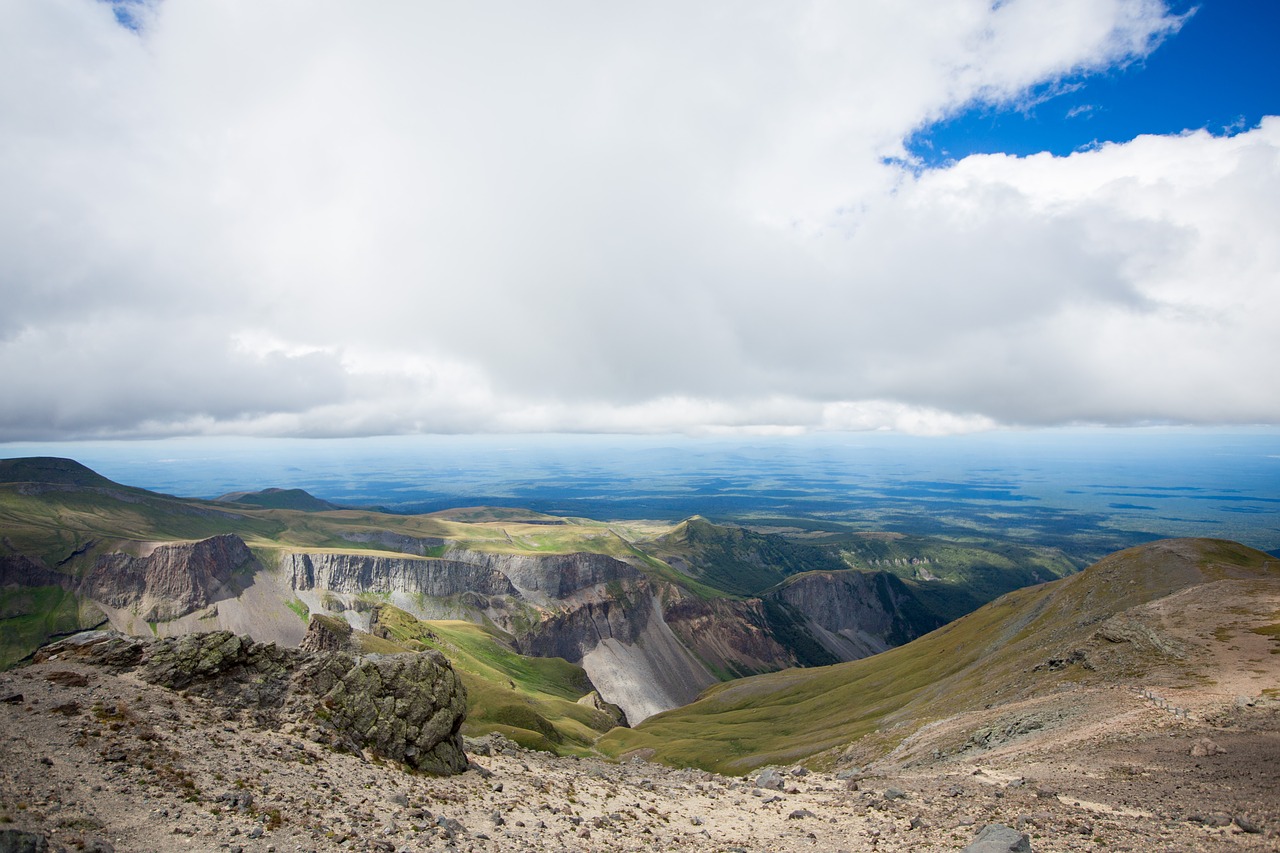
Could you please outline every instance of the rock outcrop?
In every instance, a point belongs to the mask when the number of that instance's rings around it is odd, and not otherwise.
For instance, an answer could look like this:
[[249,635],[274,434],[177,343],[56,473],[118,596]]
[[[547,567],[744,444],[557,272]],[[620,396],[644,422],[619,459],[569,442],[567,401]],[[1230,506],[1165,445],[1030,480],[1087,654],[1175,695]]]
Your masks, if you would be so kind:
[[901,580],[887,572],[846,571],[812,572],[797,576],[766,596],[784,605],[801,619],[808,634],[837,660],[846,661],[863,658],[903,644],[940,626],[942,621],[923,607]]
[[0,559],[0,587],[12,585],[21,586],[58,586],[69,589],[74,586],[74,577],[48,568],[40,562],[24,555],[2,555]]
[[114,608],[135,610],[145,621],[162,621],[174,619],[208,606],[231,580],[234,573],[255,560],[242,538],[234,534],[224,534],[196,542],[159,545],[147,556],[138,557],[123,553],[113,553],[100,556],[80,587],[83,595]]
[[446,553],[449,558],[488,568],[504,575],[521,591],[539,593],[552,599],[562,599],[574,592],[589,587],[616,581],[637,580],[642,574],[630,565],[607,555],[588,553],[533,555],[499,554],[455,549]]
[[307,632],[299,646],[303,651],[326,652],[348,652],[353,650],[352,637],[353,629],[346,621],[323,615],[312,614],[309,619]]
[[249,638],[223,631],[171,639],[138,639],[111,632],[89,632],[39,649],[35,662],[70,659],[118,670],[134,670],[143,681],[215,700],[230,713],[247,710],[261,725],[304,718],[329,733],[333,745],[357,751],[368,750],[422,771],[443,775],[461,772],[468,766],[460,734],[466,706],[466,690],[446,658],[434,650],[415,654],[358,657],[342,652],[315,652],[256,643]]
[[796,665],[795,655],[780,643],[768,623],[762,601],[757,598],[743,600],[725,599],[704,600],[690,595],[671,595],[664,606],[664,619],[681,642],[701,660],[722,671],[741,676],[776,670]]
[[[327,721],[339,731],[352,735],[358,745],[365,745],[380,754],[426,772],[447,775],[465,770],[468,765],[460,734],[466,706],[466,691],[446,658],[437,651],[428,651],[416,654],[368,657],[358,662],[328,686],[323,680],[312,683],[317,694],[323,689],[322,706],[329,711]],[[321,673],[335,672],[334,667],[323,667]]]
[[615,726],[630,727],[624,711],[619,705],[604,700],[597,690],[593,690],[578,700],[577,704],[592,708],[608,716]]
[[655,606],[652,591],[646,582],[638,583],[632,596],[608,597],[550,615],[517,638],[517,650],[522,654],[543,657],[559,657],[572,662],[581,662],[585,654],[606,640],[614,640],[625,645],[635,645]]
[[518,595],[516,589],[504,574],[492,568],[451,559],[419,559],[348,553],[287,553],[281,557],[281,568],[291,576],[292,587],[296,590],[324,589],[347,594],[401,592],[438,597],[459,595],[469,592],[484,595]]

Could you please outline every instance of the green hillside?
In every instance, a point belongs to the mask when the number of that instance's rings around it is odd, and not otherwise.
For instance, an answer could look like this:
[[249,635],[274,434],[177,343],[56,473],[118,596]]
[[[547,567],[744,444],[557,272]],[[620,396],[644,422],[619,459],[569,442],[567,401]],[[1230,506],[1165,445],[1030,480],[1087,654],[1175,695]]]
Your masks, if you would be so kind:
[[1218,579],[1280,577],[1280,563],[1264,553],[1222,540],[1169,540],[1116,553],[1080,574],[1035,587],[1014,591],[962,618],[908,644],[860,661],[821,668],[783,671],[713,687],[695,703],[652,717],[634,730],[616,730],[601,740],[599,747],[609,755],[622,756],[635,751],[667,763],[737,773],[768,764],[805,760],[865,737],[885,752],[926,723],[1031,691],[1049,691],[1063,681],[1102,677],[1073,666],[1040,672],[1028,679],[1035,666],[1053,657],[1064,658],[1109,616],[1195,584]]
[[216,499],[219,502],[234,503],[273,509],[285,509],[312,512],[335,510],[341,509],[341,507],[315,497],[304,490],[296,488],[290,489],[269,488],[260,491],[252,492],[235,492],[224,495]]
[[760,533],[741,527],[716,525],[697,515],[680,523],[664,534],[641,544],[654,555],[705,584],[732,594],[745,596],[756,595],[778,584],[790,575],[806,571],[847,569],[838,557],[827,551],[790,541],[782,536]]
[[420,651],[432,647],[447,656],[468,690],[468,707],[464,733],[472,737],[496,731],[527,747],[564,754],[587,753],[599,736],[617,724],[611,716],[577,701],[594,689],[582,668],[558,658],[524,657],[511,649],[508,640],[493,628],[457,621],[420,621],[400,609],[384,605],[378,607],[375,635],[361,638],[368,652]]

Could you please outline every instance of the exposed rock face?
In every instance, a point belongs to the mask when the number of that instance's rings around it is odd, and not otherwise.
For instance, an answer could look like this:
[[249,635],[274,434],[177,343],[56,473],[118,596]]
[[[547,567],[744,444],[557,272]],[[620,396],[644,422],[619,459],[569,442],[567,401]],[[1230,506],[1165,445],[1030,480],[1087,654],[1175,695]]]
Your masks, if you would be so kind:
[[680,640],[702,660],[725,671],[743,676],[793,666],[796,662],[794,655],[779,643],[767,624],[761,599],[734,600],[726,599],[704,600],[681,594],[668,601],[664,607],[664,619]]
[[82,594],[116,608],[136,608],[145,621],[163,621],[177,618],[207,606],[231,579],[234,572],[255,559],[240,536],[225,534],[192,543],[179,543],[159,546],[147,557],[136,557],[121,553],[106,554],[99,558],[81,587]]
[[351,639],[353,630],[349,624],[343,620],[321,615],[311,615],[307,632],[299,646],[303,651],[326,651],[331,652],[352,651]]
[[360,593],[405,592],[437,597],[445,597],[471,592],[486,595],[518,595],[516,590],[506,576],[492,568],[448,559],[415,559],[358,554],[326,553],[292,553],[281,556],[281,567],[292,576],[292,587],[297,590],[326,589],[336,592],[355,594]]
[[40,562],[23,555],[0,555],[0,587],[11,585],[26,586],[59,586],[70,589],[74,584],[74,578],[66,574],[48,568]]
[[566,610],[545,619],[516,640],[520,654],[544,657],[560,657],[572,662],[581,662],[585,654],[606,640],[615,640],[625,645],[635,644],[654,607],[652,591],[646,581],[634,586],[636,594],[587,602],[581,606]]
[[346,531],[339,534],[344,540],[352,542],[376,544],[402,553],[426,556],[429,550],[446,546],[448,541],[439,537],[420,537],[383,530],[375,531]]
[[[330,711],[330,721],[338,730],[351,734],[359,745],[365,745],[383,755],[424,771],[444,775],[460,772],[467,768],[468,762],[463,750],[460,729],[465,715],[466,697],[463,685],[444,656],[434,650],[418,654],[369,657],[359,662],[339,678],[323,695],[322,704]],[[317,693],[324,683],[317,682]]]
[[590,553],[576,553],[564,555],[524,555],[496,554],[456,549],[448,552],[448,557],[495,570],[508,578],[521,591],[540,593],[551,598],[561,599],[578,590],[613,581],[635,580],[641,578],[641,573],[629,564],[605,555]]
[[358,658],[342,652],[316,652],[280,648],[225,631],[158,640],[131,638],[112,632],[84,633],[39,650],[36,661],[70,658],[119,670],[136,669],[143,681],[217,700],[227,708],[253,711],[260,722],[305,717],[330,730],[336,744],[371,751],[423,771],[445,775],[467,769],[460,733],[466,706],[466,690],[448,662],[439,652]]
[[629,727],[627,718],[623,710],[619,705],[605,701],[596,690],[593,690],[578,700],[578,704],[595,709],[611,718],[616,726]]
[[768,595],[801,616],[809,635],[838,660],[847,661],[866,657],[907,642],[941,625],[937,617],[927,612],[898,578],[883,572],[838,571],[834,572],[815,572],[802,575]]

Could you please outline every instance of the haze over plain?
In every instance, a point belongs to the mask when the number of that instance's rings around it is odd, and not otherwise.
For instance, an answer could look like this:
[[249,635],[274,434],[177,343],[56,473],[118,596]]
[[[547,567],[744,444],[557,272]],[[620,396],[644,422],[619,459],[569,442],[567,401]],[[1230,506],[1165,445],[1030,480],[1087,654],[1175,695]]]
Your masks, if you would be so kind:
[[[886,428],[924,434],[1063,424],[1275,424],[1280,418],[1275,372],[1280,311],[1280,111],[1262,59],[1222,88],[1253,99],[1222,117],[1198,107],[1179,125],[1175,89],[1158,119],[1119,138],[1089,136],[1090,120],[1126,108],[1115,93],[1211,24],[1218,40],[1187,60],[1220,66],[1276,31],[1276,12],[1266,3],[1178,5],[1146,0],[805,4],[570,4],[388,5],[43,0],[10,4],[0,39],[0,396],[0,441],[229,435],[316,437],[435,432],[583,432],[782,433]],[[925,156],[920,145],[938,123],[1020,113],[1080,137],[1067,154]]]

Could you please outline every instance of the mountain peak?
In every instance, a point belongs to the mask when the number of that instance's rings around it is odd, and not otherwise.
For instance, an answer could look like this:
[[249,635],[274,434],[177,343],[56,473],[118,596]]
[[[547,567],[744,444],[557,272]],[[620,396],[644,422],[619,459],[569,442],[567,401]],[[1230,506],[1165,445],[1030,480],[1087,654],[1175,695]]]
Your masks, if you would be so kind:
[[300,488],[285,489],[272,487],[257,491],[244,491],[229,493],[218,497],[216,501],[246,504],[271,509],[284,509],[309,512],[337,510],[340,506],[316,497]]
[[26,482],[65,485],[102,487],[119,485],[82,464],[72,459],[56,457],[24,457],[22,458],[0,459],[0,482],[15,483]]

